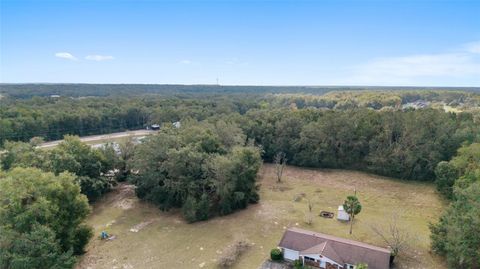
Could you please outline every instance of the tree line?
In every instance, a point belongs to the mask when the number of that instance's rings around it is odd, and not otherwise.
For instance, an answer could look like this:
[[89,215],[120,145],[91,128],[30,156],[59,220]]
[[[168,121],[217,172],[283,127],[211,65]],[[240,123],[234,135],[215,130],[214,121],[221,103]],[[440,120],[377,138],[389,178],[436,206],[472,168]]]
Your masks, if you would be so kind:
[[123,171],[125,154],[118,155],[110,145],[100,149],[94,149],[80,141],[78,137],[66,136],[63,142],[53,149],[41,149],[36,146],[43,141],[36,138],[28,142],[6,142],[0,156],[0,268],[37,268],[41,269],[54,268],[73,268],[77,260],[76,256],[84,253],[84,248],[93,235],[93,229],[85,224],[85,220],[90,211],[89,203],[97,200],[115,184],[114,175],[109,175],[113,171]]
[[87,196],[90,201],[94,201],[111,188],[112,180],[106,176],[114,168],[116,156],[111,147],[107,147],[102,150],[93,149],[88,145],[80,141],[78,137],[70,136],[65,136],[64,141],[55,148],[50,150],[36,148],[40,140],[33,139],[30,143],[20,142],[6,142],[4,152],[0,154],[0,164],[2,170],[8,171],[18,167],[28,168],[32,167],[58,175],[64,172],[68,172],[76,176],[75,180],[81,188],[81,192]]
[[173,122],[188,118],[199,120],[231,114],[243,114],[251,110],[273,110],[281,108],[351,110],[366,108],[379,110],[385,107],[395,107],[406,102],[418,100],[429,100],[437,102],[460,103],[470,108],[477,107],[480,102],[479,94],[465,92],[445,91],[357,91],[350,92],[334,91],[323,95],[289,94],[276,94],[272,95],[258,94],[209,94],[201,92],[194,95],[188,94],[163,96],[151,95],[127,96],[121,92],[114,96],[100,97],[65,97],[55,98],[34,96],[28,99],[9,98],[5,97],[0,99],[0,147],[6,140],[15,141],[27,141],[36,136],[43,137],[46,141],[60,139],[65,135],[75,135],[82,136],[115,132],[142,128],[154,123],[159,124],[167,122]]
[[435,166],[440,162],[451,159],[463,142],[471,142],[479,138],[480,131],[473,115],[468,113],[454,114],[432,109],[405,111],[374,111],[366,109],[346,110],[330,110],[326,111],[311,109],[296,110],[286,109],[274,109],[270,110],[251,110],[243,116],[235,118],[248,137],[254,139],[262,148],[265,161],[273,161],[277,152],[284,152],[290,164],[299,166],[329,168],[342,168],[363,170],[383,175],[412,180],[435,180]]
[[473,143],[462,146],[458,151],[457,155],[448,162],[440,162],[437,166],[435,172],[437,176],[436,182],[438,191],[451,201],[450,204],[440,218],[438,223],[430,225],[432,244],[432,248],[435,253],[446,257],[450,268],[477,268],[480,264],[480,143]]
[[268,96],[269,103],[279,106],[293,106],[300,109],[305,108],[345,109],[364,108],[368,108],[377,110],[394,109],[401,109],[402,105],[413,102],[420,101],[427,103],[431,106],[443,109],[443,104],[463,110],[477,109],[480,104],[480,94],[473,92],[433,89],[418,91],[420,90],[389,90],[379,89],[374,91],[370,90],[331,91],[321,95],[293,93],[284,93],[272,94]]
[[82,136],[145,128],[148,124],[172,122],[188,118],[199,120],[203,120],[214,115],[218,115],[234,113],[244,113],[251,108],[258,106],[254,99],[246,96],[229,98],[225,96],[204,96],[200,98],[184,98],[178,97],[164,98],[160,96],[137,97],[81,98],[61,98],[57,99],[36,97],[26,100],[16,99],[0,100],[0,147],[6,140],[27,142],[34,137],[43,137],[46,141],[61,139],[65,135],[75,135]]

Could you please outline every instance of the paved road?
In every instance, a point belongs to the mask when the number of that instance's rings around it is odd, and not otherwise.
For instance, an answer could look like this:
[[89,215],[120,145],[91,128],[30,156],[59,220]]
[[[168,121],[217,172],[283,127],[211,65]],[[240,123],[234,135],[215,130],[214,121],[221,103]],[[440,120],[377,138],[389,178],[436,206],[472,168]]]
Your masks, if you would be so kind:
[[[128,136],[135,137],[149,135],[155,133],[156,131],[141,129],[143,130],[137,130],[131,131],[121,132],[106,134],[81,137],[80,136],[80,140],[83,142],[89,143],[93,143],[97,141],[101,141],[109,139],[116,139],[126,137],[130,137]],[[52,141],[46,142],[38,146],[40,148],[48,148],[57,146],[57,145],[63,141],[64,140],[55,140],[57,141]]]

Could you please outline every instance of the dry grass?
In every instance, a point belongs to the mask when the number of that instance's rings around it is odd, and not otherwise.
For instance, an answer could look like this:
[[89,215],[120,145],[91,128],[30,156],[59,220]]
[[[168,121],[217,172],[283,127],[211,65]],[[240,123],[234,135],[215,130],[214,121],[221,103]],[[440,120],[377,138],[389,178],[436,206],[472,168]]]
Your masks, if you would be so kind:
[[[222,253],[227,247],[240,238],[247,240],[252,245],[235,263],[232,268],[258,268],[269,255],[270,250],[277,245],[286,227],[297,226],[382,246],[382,241],[371,229],[372,225],[389,225],[384,221],[395,212],[399,217],[399,225],[418,238],[413,244],[408,255],[398,260],[398,268],[446,268],[441,260],[429,253],[429,236],[428,223],[436,221],[444,206],[431,184],[400,181],[359,172],[340,170],[321,170],[286,167],[282,183],[276,183],[274,166],[266,164],[259,173],[261,184],[261,202],[237,213],[203,222],[188,224],[182,220],[179,212],[162,212],[151,205],[138,201],[127,187],[118,188],[96,204],[93,212],[88,221],[98,235],[103,229],[117,237],[114,241],[92,240],[88,247],[88,252],[82,259],[77,268],[216,268]],[[337,207],[355,188],[363,207],[362,212],[357,216],[352,236],[348,235],[349,226],[334,219],[321,218],[317,215],[322,210],[336,212]],[[299,194],[305,194],[313,203],[313,223],[309,226],[303,222],[307,207],[307,199],[293,200]],[[131,228],[143,223],[150,223],[137,232],[130,232]]]
[[218,260],[218,266],[221,268],[228,268],[232,267],[240,256],[249,249],[251,245],[248,241],[244,240],[237,240],[232,244],[228,246],[227,247],[227,248],[223,250]]

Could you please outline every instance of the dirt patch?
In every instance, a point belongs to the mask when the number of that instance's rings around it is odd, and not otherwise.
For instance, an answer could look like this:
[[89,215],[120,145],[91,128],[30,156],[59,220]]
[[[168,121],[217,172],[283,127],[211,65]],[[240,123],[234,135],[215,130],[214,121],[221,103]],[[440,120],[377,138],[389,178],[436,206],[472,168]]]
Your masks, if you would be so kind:
[[132,232],[136,232],[134,233],[138,232],[148,226],[156,221],[155,219],[153,219],[137,224],[131,228],[130,229],[129,231]]
[[135,187],[134,185],[124,184],[120,184],[115,188],[116,194],[114,200],[112,201],[114,207],[119,208],[126,210],[131,209],[134,205],[135,201],[137,200],[135,196]]
[[277,183],[276,185],[271,186],[271,189],[274,191],[284,192],[287,191],[294,189],[293,188],[287,185],[281,183]]

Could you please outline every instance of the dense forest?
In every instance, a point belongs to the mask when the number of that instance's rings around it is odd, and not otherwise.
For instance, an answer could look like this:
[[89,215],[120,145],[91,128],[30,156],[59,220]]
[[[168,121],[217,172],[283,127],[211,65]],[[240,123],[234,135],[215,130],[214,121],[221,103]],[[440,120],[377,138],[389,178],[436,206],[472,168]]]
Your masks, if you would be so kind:
[[423,180],[434,180],[434,170],[438,162],[450,159],[462,143],[474,141],[479,138],[480,128],[472,114],[462,114],[458,115],[431,109],[408,111],[380,112],[362,109],[341,111],[297,110],[287,110],[252,110],[238,120],[248,137],[253,138],[264,150],[264,159],[271,162],[276,152],[285,152],[291,164],[310,167],[359,169],[399,178]]
[[[283,108],[296,109],[343,110],[355,110],[361,108],[383,111],[393,111],[404,110],[402,105],[421,100],[430,104],[427,108],[443,110],[446,105],[455,112],[463,111],[478,114],[480,105],[480,94],[468,92],[448,91],[379,91],[349,91],[345,92],[335,91],[323,95],[301,94],[261,94],[257,93],[247,94],[217,94],[204,93],[172,95],[166,96],[152,94],[133,96],[122,94],[109,97],[36,97],[25,99],[19,99],[7,95],[0,99],[0,146],[5,140],[22,141],[29,141],[32,137],[39,136],[47,140],[57,140],[68,134],[81,136],[144,128],[148,125],[154,123],[158,124],[190,118],[198,120],[204,120],[210,117],[233,114],[244,114],[250,110],[261,110],[265,111]],[[71,87],[61,87],[57,84],[53,85],[67,91]],[[85,93],[77,90],[77,94]]]
[[[380,88],[376,91],[331,91],[325,94],[310,93],[300,86],[296,90],[250,87],[243,95],[241,87],[226,95],[221,89],[203,91],[199,85],[183,92],[182,87],[143,85],[136,94],[128,91],[130,85],[103,85],[81,92],[82,84],[69,87],[62,85],[41,85],[37,88],[26,88],[22,85],[2,85],[0,104],[0,201],[14,201],[0,204],[0,268],[23,268],[31,266],[41,268],[70,268],[74,263],[74,256],[80,254],[91,236],[91,230],[82,223],[88,213],[88,202],[93,203],[119,181],[127,180],[136,185],[137,196],[156,205],[163,210],[180,209],[184,218],[190,222],[205,220],[215,216],[229,214],[259,200],[256,176],[262,161],[272,162],[277,154],[284,154],[289,164],[306,167],[355,169],[403,179],[435,182],[439,193],[452,202],[438,223],[431,225],[432,251],[447,257],[450,268],[466,267],[473,268],[478,261],[480,245],[479,231],[480,129],[479,94],[471,92],[447,91],[414,91],[410,89],[390,92]],[[143,128],[154,123],[163,125],[159,132],[146,138],[138,145],[127,139],[115,147],[110,143],[96,150],[81,142],[75,135],[80,136]],[[40,249],[20,247],[43,237],[41,249],[51,249],[52,257],[44,258]],[[62,139],[66,139],[54,149],[47,150],[36,147],[44,140]],[[70,203],[58,205],[62,195],[67,196]],[[37,190],[33,187],[38,177],[43,187]],[[175,128],[170,123],[181,120],[181,127]],[[67,214],[65,205],[79,213]],[[61,223],[51,215],[62,214]],[[421,107],[407,105],[421,101]],[[47,215],[33,213],[40,209]],[[85,97],[96,91],[98,96]],[[445,106],[457,108],[451,112]],[[51,94],[63,95],[54,98]],[[25,222],[16,222],[21,217]]]
[[171,85],[165,84],[161,85],[157,84],[40,84],[14,84],[0,83],[0,95],[7,96],[18,99],[27,99],[36,96],[47,97],[53,95],[72,97],[101,96],[135,96],[147,94],[157,94],[165,96],[192,94],[258,94],[281,93],[309,93],[319,95],[333,91],[347,91],[351,90],[355,91],[364,90],[375,91],[379,90],[396,91],[412,90],[416,91],[421,90],[446,90],[453,91],[458,90],[468,92],[480,92],[480,89],[475,87],[395,87],[353,86],[242,86],[206,85]]

